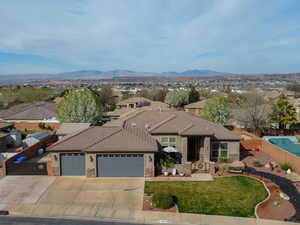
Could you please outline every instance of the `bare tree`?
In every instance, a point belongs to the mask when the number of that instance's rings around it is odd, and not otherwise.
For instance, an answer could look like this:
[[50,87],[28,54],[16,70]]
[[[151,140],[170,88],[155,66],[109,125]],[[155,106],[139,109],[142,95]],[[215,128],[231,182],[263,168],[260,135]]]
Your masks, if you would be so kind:
[[243,101],[242,101],[238,104],[237,104],[233,107],[232,114],[233,118],[241,125],[242,125],[247,128],[250,128],[255,130],[260,129],[262,129],[268,126],[270,122],[272,110],[272,106],[264,100],[263,96],[256,92],[250,92],[252,93],[245,94],[243,97]]

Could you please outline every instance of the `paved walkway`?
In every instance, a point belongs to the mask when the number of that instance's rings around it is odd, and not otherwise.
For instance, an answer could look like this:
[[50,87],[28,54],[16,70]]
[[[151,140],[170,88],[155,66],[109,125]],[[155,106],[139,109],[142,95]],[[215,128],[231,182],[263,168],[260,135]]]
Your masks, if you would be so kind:
[[297,189],[291,181],[283,177],[275,175],[274,174],[263,171],[259,171],[253,168],[247,168],[246,172],[250,174],[266,178],[270,180],[279,186],[282,191],[287,194],[290,198],[289,202],[293,205],[296,211],[296,213],[293,217],[289,218],[289,222],[290,221],[300,222],[300,194]]
[[191,177],[181,177],[175,176],[177,177],[169,176],[163,176],[155,177],[145,178],[147,182],[148,181],[213,181],[213,176],[211,174],[205,173],[198,173]]

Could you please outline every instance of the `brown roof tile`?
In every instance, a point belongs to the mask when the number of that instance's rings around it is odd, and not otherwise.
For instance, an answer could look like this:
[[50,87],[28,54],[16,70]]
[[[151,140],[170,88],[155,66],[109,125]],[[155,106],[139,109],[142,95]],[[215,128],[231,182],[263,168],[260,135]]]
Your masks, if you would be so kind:
[[10,120],[39,120],[50,119],[56,116],[55,115],[56,104],[52,102],[38,102],[28,105],[23,105],[23,107],[17,106],[15,106],[7,110],[3,111],[0,113],[3,117],[3,119]]
[[78,134],[64,140],[55,145],[48,149],[48,151],[73,151],[96,152],[154,152],[158,150],[157,142],[147,133],[145,131],[130,127],[114,126],[104,126],[100,127],[92,127]]
[[167,110],[163,111],[155,110],[151,110],[149,111],[145,110],[135,114],[131,117],[123,118],[127,125],[132,125],[141,129],[145,129],[145,127],[148,127],[151,134],[169,134],[192,135],[212,135],[216,138],[222,140],[239,140],[241,137],[233,133],[222,126],[206,120],[202,118],[191,113],[186,112],[182,111],[175,111]]

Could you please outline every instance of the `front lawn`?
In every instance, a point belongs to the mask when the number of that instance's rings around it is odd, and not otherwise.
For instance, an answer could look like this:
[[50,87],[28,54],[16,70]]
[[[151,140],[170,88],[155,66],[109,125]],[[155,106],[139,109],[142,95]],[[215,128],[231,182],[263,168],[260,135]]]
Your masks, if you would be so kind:
[[214,215],[238,216],[243,217],[250,217],[254,216],[254,211],[255,205],[266,198],[268,194],[263,185],[263,184],[256,180],[245,176],[236,176],[232,177],[223,177],[217,178],[213,181],[203,182],[150,182],[145,182],[145,193],[150,194],[157,192],[166,192],[173,195],[180,212],[189,213],[209,214]]

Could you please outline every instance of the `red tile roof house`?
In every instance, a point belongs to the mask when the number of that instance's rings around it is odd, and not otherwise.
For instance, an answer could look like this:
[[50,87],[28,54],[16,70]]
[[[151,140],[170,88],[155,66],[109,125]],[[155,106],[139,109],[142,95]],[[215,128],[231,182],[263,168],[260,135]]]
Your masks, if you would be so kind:
[[157,153],[166,147],[171,146],[178,150],[176,168],[184,170],[187,165],[191,167],[191,163],[199,162],[205,167],[209,166],[209,162],[218,160],[219,157],[226,157],[233,161],[239,160],[240,156],[240,137],[223,127],[203,119],[200,117],[184,111],[160,110],[139,110],[118,119],[108,123],[101,127],[91,127],[73,136],[63,140],[48,149],[51,155],[52,173],[55,175],[77,175],[91,177],[150,177],[155,175],[155,161],[157,158]]

